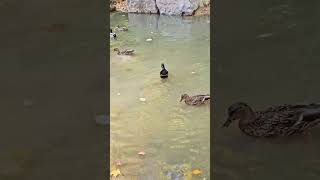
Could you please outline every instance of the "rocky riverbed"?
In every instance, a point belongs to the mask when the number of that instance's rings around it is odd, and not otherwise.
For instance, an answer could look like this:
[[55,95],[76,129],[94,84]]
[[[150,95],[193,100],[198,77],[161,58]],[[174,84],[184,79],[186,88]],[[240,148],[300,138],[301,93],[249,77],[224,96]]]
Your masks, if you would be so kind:
[[117,11],[125,12],[140,13],[147,13],[167,15],[178,15],[187,16],[196,15],[194,16],[203,15],[210,15],[210,0],[110,0],[110,12]]

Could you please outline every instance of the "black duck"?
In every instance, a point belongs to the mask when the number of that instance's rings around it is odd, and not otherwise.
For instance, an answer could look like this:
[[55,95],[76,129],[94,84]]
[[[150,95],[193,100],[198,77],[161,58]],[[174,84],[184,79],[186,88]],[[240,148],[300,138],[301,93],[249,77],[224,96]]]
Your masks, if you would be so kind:
[[112,29],[110,29],[110,38],[117,39],[117,37],[116,33],[113,33]]
[[162,70],[160,72],[160,77],[163,78],[167,78],[168,76],[168,71],[166,69],[164,64],[162,62],[161,66]]
[[312,128],[320,123],[320,104],[294,105],[284,105],[272,107],[264,111],[260,111],[254,112],[250,106],[245,103],[240,102],[232,105],[228,108],[228,118],[223,126],[228,127],[233,121],[239,120],[239,127],[245,134],[256,137],[286,136],[300,134]]

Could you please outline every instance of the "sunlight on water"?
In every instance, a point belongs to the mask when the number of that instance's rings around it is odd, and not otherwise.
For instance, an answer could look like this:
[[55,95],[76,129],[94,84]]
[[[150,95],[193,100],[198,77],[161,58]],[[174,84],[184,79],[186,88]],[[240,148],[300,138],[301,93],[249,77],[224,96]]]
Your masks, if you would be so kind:
[[[134,177],[140,179],[168,179],[168,172],[174,172],[178,165],[186,166],[187,172],[195,168],[199,168],[203,173],[192,178],[197,179],[210,179],[210,116],[209,105],[198,107],[191,107],[179,102],[181,94],[186,93],[190,95],[201,94],[210,94],[210,30],[209,17],[176,17],[152,15],[128,14],[115,13],[111,15],[111,27],[122,25],[129,27],[129,32],[118,32],[118,40],[111,40],[110,45],[111,60],[110,79],[111,117],[110,156],[111,169],[116,166],[116,161],[121,161],[120,170],[123,174],[122,178],[127,179]],[[135,56],[119,56],[112,50],[116,48],[131,48],[135,50]],[[161,62],[165,64],[169,72],[169,79],[161,80],[159,76]],[[146,156],[140,158],[137,152],[144,151]],[[145,101],[140,101],[139,98],[145,98]],[[145,41],[151,37],[152,41]]]

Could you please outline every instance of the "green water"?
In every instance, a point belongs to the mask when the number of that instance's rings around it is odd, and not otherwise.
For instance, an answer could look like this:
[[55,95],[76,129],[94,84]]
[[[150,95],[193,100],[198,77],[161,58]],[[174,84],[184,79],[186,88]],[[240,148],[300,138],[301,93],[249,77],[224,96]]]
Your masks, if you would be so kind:
[[[186,93],[192,95],[210,93],[210,17],[191,17],[185,18],[153,15],[127,14],[116,13],[111,15],[111,27],[118,25],[124,25],[129,27],[129,32],[118,32],[118,40],[110,40],[111,49],[110,70],[111,123],[110,128],[110,159],[111,167],[115,166],[114,161],[121,160],[123,164],[120,168],[124,178],[135,177],[139,179],[166,179],[163,175],[166,168],[170,170],[172,166],[179,164],[185,164],[189,169],[198,168],[202,170],[202,174],[193,179],[210,179],[209,173],[210,165],[210,116],[209,105],[197,107],[191,107],[179,102],[181,94]],[[135,56],[119,56],[112,50],[116,47],[121,48],[131,48],[135,50]],[[165,64],[170,76],[167,80],[161,80],[159,76],[161,62]],[[147,154],[142,159],[137,153],[143,151]],[[147,38],[152,38],[152,42],[146,42]],[[145,102],[140,101],[139,98],[146,98]]]

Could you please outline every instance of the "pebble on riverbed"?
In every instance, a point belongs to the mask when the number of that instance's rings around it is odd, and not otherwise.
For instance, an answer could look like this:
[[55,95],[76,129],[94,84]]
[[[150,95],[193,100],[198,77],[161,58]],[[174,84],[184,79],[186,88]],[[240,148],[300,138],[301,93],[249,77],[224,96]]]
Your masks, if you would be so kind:
[[145,102],[146,100],[146,98],[140,98],[138,99],[142,102]]

